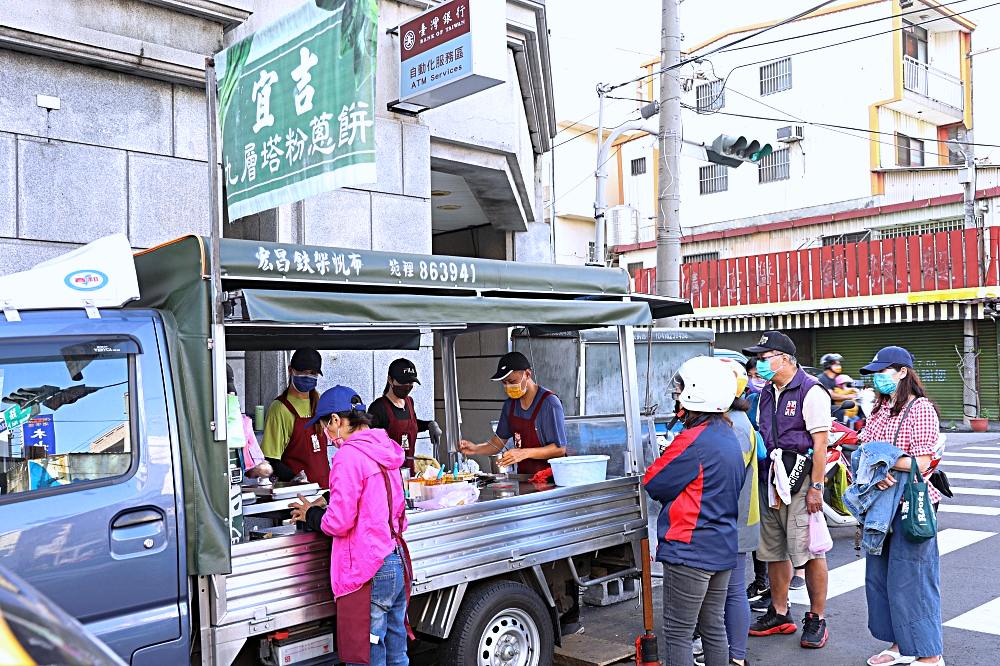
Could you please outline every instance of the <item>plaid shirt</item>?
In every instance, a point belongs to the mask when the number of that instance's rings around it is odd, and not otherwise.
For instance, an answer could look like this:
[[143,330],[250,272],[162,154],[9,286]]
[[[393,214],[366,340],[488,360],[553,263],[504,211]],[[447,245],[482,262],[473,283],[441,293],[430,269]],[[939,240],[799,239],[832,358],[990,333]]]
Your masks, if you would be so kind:
[[[860,442],[879,441],[893,443],[898,428],[899,432],[895,445],[911,457],[933,455],[939,435],[939,418],[932,403],[926,398],[918,398],[913,403],[900,429],[900,422],[903,412],[893,417],[888,405],[875,411],[867,420],[865,427],[859,435]],[[932,503],[939,503],[942,497],[940,492],[932,485],[928,483],[928,490]]]

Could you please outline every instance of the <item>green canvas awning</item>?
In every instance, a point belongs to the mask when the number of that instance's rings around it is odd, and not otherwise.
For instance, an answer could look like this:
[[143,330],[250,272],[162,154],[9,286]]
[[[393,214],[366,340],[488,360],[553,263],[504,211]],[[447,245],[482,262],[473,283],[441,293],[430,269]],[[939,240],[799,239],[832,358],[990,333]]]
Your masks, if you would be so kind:
[[257,289],[242,289],[243,320],[247,322],[346,327],[388,326],[401,327],[499,326],[546,324],[585,328],[618,325],[648,325],[652,320],[649,305],[639,302],[584,300],[565,300],[405,294],[281,291]]

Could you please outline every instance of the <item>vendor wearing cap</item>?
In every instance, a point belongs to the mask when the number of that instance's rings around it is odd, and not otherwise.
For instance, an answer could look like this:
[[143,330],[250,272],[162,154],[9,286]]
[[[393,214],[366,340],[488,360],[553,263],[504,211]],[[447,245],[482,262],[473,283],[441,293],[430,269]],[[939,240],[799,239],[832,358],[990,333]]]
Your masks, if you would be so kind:
[[418,433],[427,431],[437,426],[431,421],[417,419],[413,399],[409,396],[415,384],[420,384],[415,366],[412,361],[405,358],[398,358],[389,365],[387,380],[383,394],[370,405],[369,412],[372,418],[372,427],[385,429],[390,438],[402,447],[406,456],[405,466],[412,472],[414,468],[415,445]]
[[329,461],[326,442],[321,440],[315,427],[308,423],[314,414],[319,395],[316,387],[322,364],[321,356],[315,349],[303,348],[295,351],[288,367],[289,383],[285,391],[272,402],[267,412],[261,449],[273,468],[279,481],[289,481],[303,471],[308,480],[327,488],[329,476]]
[[511,352],[500,358],[496,372],[490,380],[501,382],[508,397],[503,406],[495,435],[487,442],[478,445],[464,439],[459,443],[461,452],[468,455],[490,455],[498,453],[503,449],[509,439],[514,438],[514,447],[505,451],[497,463],[502,466],[517,464],[519,473],[532,475],[547,468],[547,460],[564,456],[566,452],[565,414],[561,402],[556,394],[536,384],[529,360],[519,352]]

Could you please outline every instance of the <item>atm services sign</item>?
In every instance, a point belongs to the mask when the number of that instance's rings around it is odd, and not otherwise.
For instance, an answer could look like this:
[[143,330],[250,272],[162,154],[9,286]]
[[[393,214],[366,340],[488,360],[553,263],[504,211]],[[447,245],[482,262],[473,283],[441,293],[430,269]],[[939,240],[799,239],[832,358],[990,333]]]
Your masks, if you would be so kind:
[[399,101],[428,108],[439,106],[497,85],[504,82],[506,67],[506,45],[504,39],[506,20],[504,15],[505,3],[494,0],[450,0],[403,23],[399,29],[400,57],[400,80]]

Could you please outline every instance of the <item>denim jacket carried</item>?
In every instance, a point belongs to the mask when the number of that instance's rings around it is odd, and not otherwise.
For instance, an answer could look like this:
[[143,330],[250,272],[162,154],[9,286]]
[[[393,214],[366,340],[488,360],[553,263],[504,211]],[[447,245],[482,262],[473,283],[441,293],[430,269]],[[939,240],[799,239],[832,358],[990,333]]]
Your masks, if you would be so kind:
[[852,456],[854,481],[844,495],[844,504],[863,526],[862,544],[866,552],[875,555],[881,554],[883,543],[901,500],[902,494],[910,472],[893,471],[897,483],[887,490],[880,490],[875,486],[885,478],[899,457],[907,455],[900,449],[890,443],[873,441],[863,444]]

